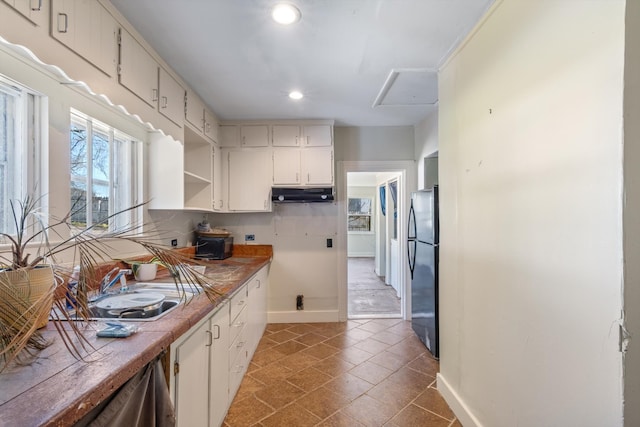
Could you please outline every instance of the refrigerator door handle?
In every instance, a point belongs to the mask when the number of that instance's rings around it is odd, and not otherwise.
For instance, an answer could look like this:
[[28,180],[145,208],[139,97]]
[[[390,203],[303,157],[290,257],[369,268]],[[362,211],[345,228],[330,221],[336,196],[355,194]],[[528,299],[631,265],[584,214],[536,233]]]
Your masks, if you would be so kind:
[[[410,271],[411,279],[412,281],[413,279],[415,266],[416,250],[416,244],[417,246],[416,240],[410,238],[407,242],[407,257]],[[413,251],[411,251],[411,246],[413,243]]]
[[[417,229],[415,215],[415,211],[413,205],[413,201],[412,199],[409,214],[408,223],[407,227],[408,227],[407,233],[408,239],[416,239]],[[411,227],[413,224],[413,235],[412,232]]]

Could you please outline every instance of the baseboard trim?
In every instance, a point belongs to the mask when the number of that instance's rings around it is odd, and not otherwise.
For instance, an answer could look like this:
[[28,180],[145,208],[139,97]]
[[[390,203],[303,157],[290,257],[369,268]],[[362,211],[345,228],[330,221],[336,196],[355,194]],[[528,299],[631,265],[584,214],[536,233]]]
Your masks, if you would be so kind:
[[365,252],[349,252],[347,256],[349,258],[373,258],[375,257],[375,253]]
[[268,314],[268,323],[308,323],[331,322],[339,322],[339,315],[338,310],[315,311],[307,310],[281,311],[277,312],[270,311]]
[[483,426],[471,411],[461,398],[440,373],[437,373],[437,388],[440,393],[463,426],[468,427],[483,427]]

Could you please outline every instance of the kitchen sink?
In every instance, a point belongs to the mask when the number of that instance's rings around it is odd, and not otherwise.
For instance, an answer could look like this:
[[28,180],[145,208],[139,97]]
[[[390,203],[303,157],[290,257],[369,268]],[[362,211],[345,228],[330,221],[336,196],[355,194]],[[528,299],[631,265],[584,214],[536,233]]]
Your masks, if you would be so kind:
[[[154,321],[159,319],[189,300],[194,296],[202,291],[200,287],[196,285],[185,284],[183,291],[179,291],[176,287],[175,283],[148,282],[131,284],[127,293],[108,295],[89,304],[89,308],[90,316],[88,320],[97,321],[108,319],[116,319],[124,321]],[[133,308],[121,310],[110,310],[100,307],[101,303],[111,296],[129,296],[134,298],[137,296],[143,297],[146,295],[154,295],[161,294],[164,298],[157,307],[152,310]],[[53,319],[68,320],[59,312],[52,315]],[[75,310],[68,311],[69,316],[69,320],[82,320],[75,317]],[[58,311],[57,307],[53,310]]]

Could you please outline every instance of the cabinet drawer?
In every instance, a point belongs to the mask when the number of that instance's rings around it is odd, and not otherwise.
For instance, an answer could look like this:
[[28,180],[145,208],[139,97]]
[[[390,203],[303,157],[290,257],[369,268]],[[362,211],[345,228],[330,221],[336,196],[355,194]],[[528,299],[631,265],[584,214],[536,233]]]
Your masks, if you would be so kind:
[[248,317],[248,310],[245,306],[240,313],[233,322],[232,321],[229,328],[230,330],[230,335],[229,342],[233,343],[233,342],[237,337],[247,323]]
[[247,360],[243,357],[239,357],[237,361],[231,364],[229,371],[229,401],[233,401],[233,399],[242,381],[245,372],[247,368]]
[[236,338],[232,343],[229,349],[229,362],[230,360],[229,368],[230,372],[238,370],[238,366],[242,367],[242,372],[243,374],[248,363],[247,342],[247,331],[244,329],[242,329]]
[[246,285],[232,297],[230,303],[230,325],[234,323],[235,319],[242,310],[246,305],[248,300],[248,289]]

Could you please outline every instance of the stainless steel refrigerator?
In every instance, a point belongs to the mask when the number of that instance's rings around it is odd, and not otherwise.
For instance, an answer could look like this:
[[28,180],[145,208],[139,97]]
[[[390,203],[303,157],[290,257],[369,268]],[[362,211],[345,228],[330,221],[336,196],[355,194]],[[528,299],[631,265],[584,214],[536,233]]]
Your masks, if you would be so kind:
[[411,276],[412,329],[435,357],[439,357],[438,312],[438,246],[439,242],[438,217],[438,185],[433,188],[412,193],[408,224],[408,259]]

